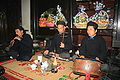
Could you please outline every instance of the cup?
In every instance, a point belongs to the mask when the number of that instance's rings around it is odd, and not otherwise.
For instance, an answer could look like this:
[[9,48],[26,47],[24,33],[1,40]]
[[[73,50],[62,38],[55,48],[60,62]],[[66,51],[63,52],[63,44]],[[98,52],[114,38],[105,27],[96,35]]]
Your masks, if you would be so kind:
[[35,70],[37,66],[36,64],[32,64],[31,67],[32,70]]
[[41,54],[37,56],[39,57],[38,58],[39,62],[42,62],[42,56],[44,55]]

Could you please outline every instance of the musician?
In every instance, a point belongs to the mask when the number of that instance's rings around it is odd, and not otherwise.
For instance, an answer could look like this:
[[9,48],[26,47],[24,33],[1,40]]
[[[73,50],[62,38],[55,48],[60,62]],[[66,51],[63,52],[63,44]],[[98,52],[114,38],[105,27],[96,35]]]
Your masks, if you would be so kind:
[[11,45],[10,51],[6,53],[11,57],[9,58],[14,58],[18,60],[19,61],[27,61],[31,59],[29,58],[31,58],[33,54],[32,53],[33,45],[33,41],[30,35],[26,34],[24,29],[22,26],[19,26],[15,27],[15,29],[16,36],[13,40],[12,39],[10,43]]
[[65,22],[63,21],[57,21],[57,31],[59,31],[55,34],[53,39],[52,39],[50,47],[48,48],[47,49],[44,53],[46,55],[50,53],[48,52],[52,52],[57,53],[58,57],[67,58],[71,57],[70,56],[69,52],[72,48],[72,43],[70,34],[69,29],[65,26]]
[[87,32],[88,36],[87,36],[82,40],[81,45],[79,49],[81,58],[90,58],[98,60],[104,61],[106,57],[107,49],[105,41],[102,37],[97,35],[97,32],[98,24],[94,22],[90,21],[89,23],[88,21],[87,28]]

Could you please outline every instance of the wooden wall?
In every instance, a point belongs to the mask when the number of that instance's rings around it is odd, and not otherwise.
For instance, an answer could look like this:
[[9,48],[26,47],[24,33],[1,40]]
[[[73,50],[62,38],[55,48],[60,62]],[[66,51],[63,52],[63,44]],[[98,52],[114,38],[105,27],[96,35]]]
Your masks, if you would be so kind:
[[0,3],[0,12],[1,12],[5,14],[3,15],[5,20],[2,20],[2,25],[0,22],[0,43],[3,43],[7,41],[11,40],[12,36],[13,38],[14,32],[14,27],[20,25],[21,23],[21,0],[1,0]]

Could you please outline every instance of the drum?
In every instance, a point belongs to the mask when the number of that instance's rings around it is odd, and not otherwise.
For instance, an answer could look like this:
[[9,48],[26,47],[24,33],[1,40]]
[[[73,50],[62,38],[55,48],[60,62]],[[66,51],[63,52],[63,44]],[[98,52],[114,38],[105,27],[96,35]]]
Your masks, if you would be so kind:
[[100,73],[100,69],[101,65],[100,61],[96,60],[94,60],[83,58],[76,58],[73,65],[73,73],[79,75],[86,75],[86,73],[89,73],[91,77],[98,77],[99,73]]

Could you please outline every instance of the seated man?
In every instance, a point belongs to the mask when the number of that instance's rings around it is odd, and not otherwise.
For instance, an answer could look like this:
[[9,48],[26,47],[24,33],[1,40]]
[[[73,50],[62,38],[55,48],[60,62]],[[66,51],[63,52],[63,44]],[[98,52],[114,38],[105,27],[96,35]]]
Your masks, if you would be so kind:
[[102,37],[97,35],[97,32],[98,24],[94,22],[90,21],[89,23],[88,21],[87,28],[87,32],[88,36],[87,36],[82,40],[81,45],[79,49],[80,54],[81,58],[90,58],[103,61],[105,60],[107,52],[107,49],[106,44],[103,38]]
[[57,24],[57,31],[58,31],[54,36],[51,42],[50,48],[49,46],[48,49],[43,53],[46,55],[50,53],[48,52],[53,52],[57,53],[59,57],[64,58],[69,58],[70,56],[69,52],[72,48],[72,43],[70,33],[66,31],[67,29],[65,25],[65,22],[63,21],[58,21]]
[[29,61],[31,58],[33,54],[32,53],[33,45],[33,41],[30,35],[26,34],[24,28],[21,26],[19,26],[15,28],[16,37],[12,40],[11,40],[10,44],[11,44],[10,50],[6,53],[12,58],[14,58],[18,60],[19,62],[19,60],[22,61]]

